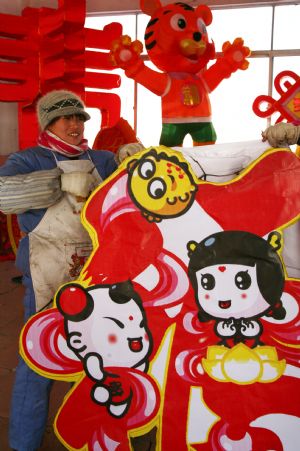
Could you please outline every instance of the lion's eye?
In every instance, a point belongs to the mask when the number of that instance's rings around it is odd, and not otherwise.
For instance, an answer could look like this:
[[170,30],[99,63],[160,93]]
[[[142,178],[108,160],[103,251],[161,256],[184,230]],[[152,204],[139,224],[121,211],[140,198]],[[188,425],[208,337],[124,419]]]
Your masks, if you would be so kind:
[[149,160],[145,160],[141,165],[138,170],[140,177],[144,179],[149,179],[154,175],[156,167],[155,166],[154,162],[153,162]]
[[166,184],[164,181],[164,180],[156,178],[151,181],[148,187],[148,192],[150,196],[151,197],[155,199],[159,199],[163,197],[166,192],[167,188]]

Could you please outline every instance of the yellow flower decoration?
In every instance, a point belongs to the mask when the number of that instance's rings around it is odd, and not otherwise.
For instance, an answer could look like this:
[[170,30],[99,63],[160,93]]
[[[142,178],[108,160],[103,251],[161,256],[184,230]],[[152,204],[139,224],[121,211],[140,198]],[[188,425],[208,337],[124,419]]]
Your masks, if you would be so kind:
[[242,385],[252,384],[256,382],[267,383],[275,381],[282,376],[286,366],[285,360],[278,360],[277,352],[275,348],[270,346],[260,346],[253,349],[249,348],[241,342],[231,349],[221,346],[211,346],[207,348],[207,357],[202,359],[202,365],[205,372],[212,378],[220,382],[230,382]]

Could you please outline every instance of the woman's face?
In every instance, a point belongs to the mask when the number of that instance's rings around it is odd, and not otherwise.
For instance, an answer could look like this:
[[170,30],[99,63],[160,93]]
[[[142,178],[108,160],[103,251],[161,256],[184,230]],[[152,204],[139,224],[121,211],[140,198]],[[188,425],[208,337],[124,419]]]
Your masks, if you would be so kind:
[[62,116],[49,125],[47,129],[48,130],[62,140],[69,144],[78,146],[81,142],[83,138],[84,130],[84,117],[80,115],[69,115],[67,116]]

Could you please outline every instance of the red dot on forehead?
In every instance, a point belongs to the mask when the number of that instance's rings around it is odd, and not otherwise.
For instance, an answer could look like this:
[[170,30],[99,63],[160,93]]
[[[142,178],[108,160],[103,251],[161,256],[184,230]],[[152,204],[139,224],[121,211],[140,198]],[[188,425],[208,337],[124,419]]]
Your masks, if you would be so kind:
[[130,315],[129,318],[130,322],[131,321],[134,319],[132,315]]
[[226,266],[219,266],[218,269],[221,273],[222,272],[226,271]]

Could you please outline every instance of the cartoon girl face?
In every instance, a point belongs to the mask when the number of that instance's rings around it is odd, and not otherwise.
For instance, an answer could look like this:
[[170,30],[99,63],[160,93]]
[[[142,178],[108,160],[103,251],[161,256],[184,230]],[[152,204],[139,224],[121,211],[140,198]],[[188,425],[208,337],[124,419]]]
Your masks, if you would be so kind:
[[281,297],[285,281],[283,267],[280,257],[277,252],[281,247],[281,235],[276,231],[270,233],[267,240],[250,232],[233,230],[214,233],[200,242],[191,241],[187,243],[188,253],[190,258],[188,272],[195,294],[196,300],[200,307],[199,316],[199,321],[207,321],[212,318],[228,319],[251,318],[267,315],[275,319],[285,319],[286,312],[282,304]]
[[147,357],[150,351],[150,333],[146,325],[144,316],[141,309],[137,303],[132,299],[124,303],[116,303],[110,298],[108,288],[100,288],[89,291],[93,299],[94,307],[92,313],[85,319],[81,321],[76,321],[66,320],[67,336],[70,347],[82,358],[89,353],[95,353],[101,356],[104,366],[136,367],[143,363]]
[[257,271],[256,266],[250,266],[235,264],[220,264],[210,266],[203,268],[196,273],[198,288],[198,301],[203,310],[212,317],[225,319],[230,318],[249,318],[262,315],[270,306],[263,297],[258,286],[257,279]]

